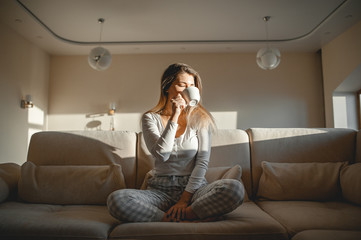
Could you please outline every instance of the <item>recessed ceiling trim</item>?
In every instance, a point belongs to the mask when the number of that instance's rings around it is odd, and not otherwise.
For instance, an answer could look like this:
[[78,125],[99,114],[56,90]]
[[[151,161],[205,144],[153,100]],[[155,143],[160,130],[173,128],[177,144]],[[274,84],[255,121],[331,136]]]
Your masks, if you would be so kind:
[[284,39],[277,39],[267,40],[263,39],[245,40],[239,39],[241,40],[171,40],[149,41],[101,41],[103,42],[95,41],[76,41],[62,37],[56,33],[49,27],[38,17],[20,0],[15,1],[42,26],[57,39],[71,44],[86,45],[98,45],[96,44],[108,45],[115,44],[122,45],[133,44],[131,45],[142,44],[195,44],[200,43],[198,44],[215,43],[263,43],[267,42],[274,43],[279,43],[292,41],[299,40],[305,38],[309,36],[316,31],[329,19],[344,5],[345,5],[348,0],[345,0],[340,4],[321,21],[312,30],[307,33],[300,36],[294,38]]

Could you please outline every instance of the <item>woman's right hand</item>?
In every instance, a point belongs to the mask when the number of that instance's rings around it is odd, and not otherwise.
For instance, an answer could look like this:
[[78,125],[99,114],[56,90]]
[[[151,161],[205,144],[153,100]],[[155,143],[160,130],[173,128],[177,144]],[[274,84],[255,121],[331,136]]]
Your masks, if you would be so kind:
[[180,93],[178,93],[176,97],[170,100],[170,101],[172,104],[172,115],[171,119],[173,122],[177,122],[179,117],[183,110],[186,106],[186,102],[184,98],[182,97]]

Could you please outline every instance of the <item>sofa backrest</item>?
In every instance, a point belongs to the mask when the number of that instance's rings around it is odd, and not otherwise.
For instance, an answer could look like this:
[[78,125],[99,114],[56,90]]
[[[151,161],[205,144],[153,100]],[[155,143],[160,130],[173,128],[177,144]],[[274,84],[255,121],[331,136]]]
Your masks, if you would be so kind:
[[122,166],[124,177],[128,188],[135,188],[136,164],[136,150],[137,134],[134,132],[108,131],[75,131],[73,132],[40,132],[33,135],[29,147],[27,161],[30,161],[39,166],[50,165],[101,165],[118,164]]
[[355,158],[355,153],[356,131],[349,129],[328,129],[294,128],[252,128],[247,130],[250,138],[252,175],[253,189],[253,193],[257,193],[259,181],[262,173],[262,169],[261,165],[262,161],[282,163],[295,163],[318,162],[352,162]]
[[145,176],[148,172],[154,168],[154,160],[147,148],[144,140],[143,133],[141,132],[139,133],[138,133],[137,154],[137,163],[136,184],[136,188],[138,189],[142,186]]
[[[215,167],[231,167],[237,164],[242,167],[242,180],[249,195],[251,191],[250,159],[249,138],[245,131],[238,129],[227,130],[219,129],[212,137],[212,144],[211,157],[209,165],[210,168]],[[136,187],[140,188],[144,180],[146,173],[154,168],[154,160],[146,147],[142,133],[139,133],[139,137],[137,155],[138,162],[137,163],[137,180]]]
[[249,143],[249,138],[246,131],[238,129],[232,129],[228,130],[220,129],[212,138],[212,144],[211,157],[209,167],[220,167],[233,166],[237,164],[242,167],[242,180],[249,196],[251,196],[252,192],[251,185],[251,163]]

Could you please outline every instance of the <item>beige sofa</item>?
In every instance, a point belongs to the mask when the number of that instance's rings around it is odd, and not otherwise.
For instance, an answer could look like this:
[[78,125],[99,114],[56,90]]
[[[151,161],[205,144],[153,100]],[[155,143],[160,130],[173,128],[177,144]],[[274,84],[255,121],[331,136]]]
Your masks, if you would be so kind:
[[141,133],[109,131],[43,132],[33,135],[30,143],[27,162],[20,166],[9,163],[0,165],[0,239],[208,239],[290,239],[295,240],[318,239],[361,239],[361,133],[352,130],[342,129],[305,129],[293,128],[277,129],[256,128],[245,130],[220,130],[213,136],[211,159],[206,177],[209,182],[222,178],[233,178],[243,181],[247,194],[245,201],[240,207],[225,216],[225,220],[205,223],[122,223],[110,216],[105,203],[107,195],[116,189],[123,188],[141,188],[153,165],[153,161],[145,146]]

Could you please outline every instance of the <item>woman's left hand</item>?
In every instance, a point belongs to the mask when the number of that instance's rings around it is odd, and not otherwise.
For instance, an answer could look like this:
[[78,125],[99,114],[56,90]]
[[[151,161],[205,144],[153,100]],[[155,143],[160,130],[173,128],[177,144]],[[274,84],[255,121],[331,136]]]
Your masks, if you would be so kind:
[[178,221],[186,219],[186,209],[188,206],[190,202],[193,195],[193,194],[186,191],[184,191],[180,198],[178,202],[167,211],[167,218],[168,216],[169,220]]
[[185,214],[187,206],[188,208],[188,203],[183,201],[178,201],[177,203],[168,210],[167,215],[169,219],[169,220],[178,221],[184,220],[186,218]]

